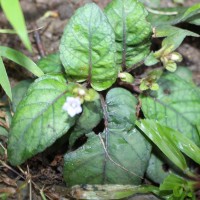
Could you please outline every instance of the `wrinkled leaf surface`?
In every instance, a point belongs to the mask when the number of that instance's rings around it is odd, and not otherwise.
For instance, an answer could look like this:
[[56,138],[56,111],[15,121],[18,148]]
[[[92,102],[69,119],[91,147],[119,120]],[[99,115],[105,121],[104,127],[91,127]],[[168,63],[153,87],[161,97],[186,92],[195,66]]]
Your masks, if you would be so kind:
[[61,60],[64,67],[68,76],[78,81],[88,80],[91,84],[94,89],[100,91],[109,88],[116,80],[118,72],[115,62],[115,53],[116,49],[115,44],[115,38],[114,33],[106,17],[102,11],[95,4],[91,3],[92,4],[87,4],[83,7],[78,9],[75,14],[70,20],[65,30],[61,40],[60,48]]
[[[150,145],[138,130],[130,126],[131,120],[134,124],[135,107],[137,102],[131,93],[121,88],[115,88],[108,93],[106,100],[108,127],[101,135],[104,141],[107,151],[108,154],[105,153],[102,142],[99,137],[93,133],[88,134],[88,140],[83,146],[76,150],[65,155],[64,176],[66,183],[70,185],[70,186],[78,184],[140,184],[147,166],[148,160],[150,156],[151,147]],[[113,114],[115,111],[119,111],[118,115]],[[132,103],[132,109],[128,110],[130,105]],[[118,166],[120,165],[125,168],[125,170]],[[127,105],[125,102],[131,102]],[[118,122],[119,126],[114,123]],[[121,126],[125,124],[125,128]],[[109,153],[111,159],[108,158]],[[115,163],[110,160],[112,159]],[[121,117],[119,118],[121,112]],[[119,96],[119,98],[115,97]]]
[[151,45],[150,38],[152,34],[152,29],[150,24],[146,20],[147,14],[148,14],[144,7],[142,3],[141,3],[136,0],[114,0],[105,8],[105,12],[115,32],[117,51],[117,64],[122,67],[122,69],[128,68],[141,61],[148,55],[150,46]]
[[159,81],[160,88],[157,92],[151,93],[151,96],[146,96],[144,95],[140,96],[142,103],[142,110],[146,118],[151,119],[155,119],[160,123],[164,125],[172,128],[182,133],[197,144],[200,147],[200,139],[199,135],[197,131],[196,125],[200,120],[200,90],[193,83],[185,81],[179,76],[175,74],[168,73],[161,77]]
[[19,103],[11,125],[11,129],[9,134],[8,149],[8,156],[9,162],[13,165],[18,165],[22,163],[27,160],[27,159],[44,150],[53,143],[60,137],[67,132],[70,127],[74,124],[75,118],[70,118],[66,112],[61,109],[66,99],[66,96],[71,96],[70,92],[74,85],[65,85],[66,80],[61,76],[55,76],[45,75],[34,82],[28,90],[23,100]]

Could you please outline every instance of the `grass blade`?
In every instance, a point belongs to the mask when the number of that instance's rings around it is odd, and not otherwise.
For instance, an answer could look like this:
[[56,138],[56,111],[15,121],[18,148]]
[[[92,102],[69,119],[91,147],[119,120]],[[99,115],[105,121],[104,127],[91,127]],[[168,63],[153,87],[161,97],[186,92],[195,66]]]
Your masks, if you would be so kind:
[[179,150],[175,144],[173,139],[168,136],[170,129],[171,131],[174,130],[169,128],[161,125],[154,120],[150,120],[146,119],[145,120],[137,121],[136,124],[145,134],[152,142],[156,144],[159,149],[178,167],[183,171],[186,172],[188,169],[185,158],[184,157],[180,150]]
[[5,66],[4,66],[2,58],[0,56],[0,73],[1,75],[0,80],[0,84],[5,92],[6,92],[7,95],[10,99],[11,101],[12,99],[11,86],[10,85],[8,77],[6,71]]
[[22,66],[31,72],[35,75],[39,77],[43,75],[44,75],[44,74],[40,68],[29,58],[20,52],[15,50],[8,47],[2,46],[0,46],[0,56],[4,57],[11,60],[16,63]]
[[21,7],[19,1],[20,0],[1,0],[1,5],[4,12],[7,18],[16,31],[19,36],[27,49],[30,51],[31,51],[31,45],[26,28],[25,22]]

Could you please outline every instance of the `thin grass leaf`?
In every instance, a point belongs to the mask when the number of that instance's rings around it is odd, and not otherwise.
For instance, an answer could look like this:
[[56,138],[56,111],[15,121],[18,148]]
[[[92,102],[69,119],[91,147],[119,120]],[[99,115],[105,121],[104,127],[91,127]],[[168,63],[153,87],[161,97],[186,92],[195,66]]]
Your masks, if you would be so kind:
[[31,72],[35,75],[39,77],[43,75],[44,75],[44,74],[40,68],[29,58],[20,52],[15,50],[8,47],[2,46],[0,46],[0,56],[4,57],[11,60],[16,63],[22,66]]
[[5,34],[16,34],[16,31],[11,29],[0,29],[0,33]]
[[11,86],[10,85],[8,77],[6,71],[5,66],[4,66],[2,58],[0,56],[0,73],[1,75],[0,80],[0,84],[5,92],[6,92],[7,95],[10,99],[11,101],[12,99]]
[[31,51],[31,45],[26,28],[25,22],[21,7],[19,1],[20,0],[1,0],[1,6],[7,18],[16,31],[19,36],[27,49],[30,51]]
[[145,134],[152,142],[156,144],[159,149],[178,167],[183,171],[186,172],[188,169],[186,162],[186,161],[183,155],[174,143],[173,139],[169,137],[168,136],[168,128],[165,129],[165,127],[161,125],[154,120],[150,120],[146,119],[145,120],[137,121],[136,124]]

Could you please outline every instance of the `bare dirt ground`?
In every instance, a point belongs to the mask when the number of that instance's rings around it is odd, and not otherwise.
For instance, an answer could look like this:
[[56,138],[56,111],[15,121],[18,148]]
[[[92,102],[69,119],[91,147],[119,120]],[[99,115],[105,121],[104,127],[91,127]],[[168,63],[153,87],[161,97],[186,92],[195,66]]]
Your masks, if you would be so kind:
[[[29,35],[32,43],[33,52],[31,53],[26,50],[19,39],[16,35],[11,35],[1,34],[0,41],[0,45],[8,46],[22,52],[36,61],[40,58],[50,53],[57,52],[61,36],[64,28],[68,20],[73,14],[76,9],[82,5],[89,2],[96,2],[102,9],[110,0],[33,0],[21,0],[21,4],[25,15],[27,26],[30,31]],[[40,154],[23,165],[22,168],[25,172],[29,170],[36,185],[32,187],[40,188],[44,187],[44,191],[48,195],[50,199],[70,199],[67,195],[67,191],[65,188],[65,184],[63,181],[62,174],[63,158],[62,154],[50,155]],[[184,59],[181,65],[189,67],[193,72],[193,76],[196,83],[200,85],[200,38],[187,38],[178,50],[182,54]],[[29,193],[27,185],[28,179],[24,173],[15,168],[25,179],[21,178],[13,171],[6,168],[0,168],[0,188],[16,188],[16,184],[15,180],[18,178],[17,185],[23,187],[22,192],[18,193],[12,199],[28,199],[28,193]],[[28,76],[32,76],[29,73],[9,62],[6,62],[6,65],[12,86],[15,85],[18,81],[23,79]],[[8,28],[10,27],[0,10],[0,28]],[[199,0],[188,0],[184,2],[186,6],[192,5],[195,3],[199,3]],[[195,32],[200,33],[200,28],[193,25],[190,29]],[[33,193],[33,200],[41,199],[41,198],[37,189],[37,194]],[[163,0],[163,5],[173,6],[173,4],[167,0]]]

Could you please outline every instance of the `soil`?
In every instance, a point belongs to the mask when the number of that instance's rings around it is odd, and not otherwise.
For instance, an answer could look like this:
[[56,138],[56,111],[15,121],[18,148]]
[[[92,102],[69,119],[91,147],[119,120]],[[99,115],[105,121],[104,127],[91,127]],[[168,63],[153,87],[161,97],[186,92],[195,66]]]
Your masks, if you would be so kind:
[[[15,35],[1,34],[0,41],[1,45],[8,46],[17,50],[21,51],[35,61],[44,56],[50,53],[57,52],[60,40],[63,30],[69,19],[77,8],[86,3],[91,2],[96,2],[102,9],[111,0],[50,0],[20,0],[25,16],[33,51],[31,52],[27,51],[21,42],[19,38]],[[32,188],[33,200],[41,199],[39,192],[42,188],[49,199],[71,199],[68,195],[68,191],[64,182],[62,174],[63,158],[62,153],[53,154],[45,153],[36,156],[21,166],[21,172],[19,168],[11,168],[7,166],[0,168],[0,195],[2,188],[11,193],[14,193],[13,199],[28,199],[29,193],[28,180],[33,180]],[[192,70],[195,83],[196,82],[200,87],[200,42],[199,38],[187,38],[178,50],[182,54],[184,59],[181,65],[188,67]],[[31,74],[10,62],[6,61],[6,66],[12,86],[14,86],[18,81],[32,76]],[[9,24],[0,10],[0,28],[10,28]],[[199,3],[199,0],[189,0],[185,2],[186,7],[195,3]],[[168,0],[163,0],[163,5],[172,6],[174,5]],[[193,26],[190,28],[195,32],[200,33],[199,27]],[[18,192],[20,187],[25,188]]]

